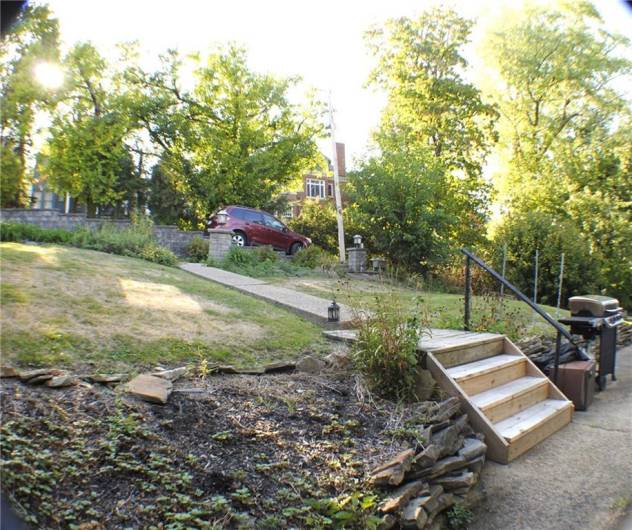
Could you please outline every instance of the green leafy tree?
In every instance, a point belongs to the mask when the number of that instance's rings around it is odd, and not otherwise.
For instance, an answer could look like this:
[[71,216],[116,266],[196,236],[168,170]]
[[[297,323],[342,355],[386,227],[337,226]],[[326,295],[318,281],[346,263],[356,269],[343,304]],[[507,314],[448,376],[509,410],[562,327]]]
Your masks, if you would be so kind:
[[[514,18],[510,24],[504,18],[502,30],[490,36],[490,55],[504,87],[497,94],[503,117],[499,126],[504,138],[503,151],[504,170],[497,180],[497,186],[512,218],[507,220],[508,225],[532,212],[541,215],[559,230],[563,229],[586,242],[591,247],[590,262],[599,264],[599,281],[592,286],[618,297],[625,303],[632,304],[632,249],[630,242],[632,176],[630,170],[630,108],[630,102],[615,91],[613,81],[632,73],[632,62],[626,56],[630,49],[628,39],[608,33],[593,6],[587,2],[554,8],[532,8]],[[576,284],[582,292],[583,277],[579,274]]]
[[375,252],[382,253],[393,261],[415,270],[427,271],[446,260],[454,249],[455,235],[458,231],[460,213],[452,208],[459,201],[453,201],[454,196],[445,167],[429,153],[418,152],[412,153],[385,153],[379,158],[371,158],[364,162],[359,170],[350,174],[350,195],[352,202],[349,214],[356,224],[358,232],[364,236],[369,249]]
[[81,43],[71,49],[64,61],[69,80],[65,100],[59,107],[54,117],[50,133],[48,160],[46,167],[51,185],[56,191],[69,194],[85,204],[89,215],[94,215],[97,206],[107,206],[115,204],[125,194],[120,181],[133,173],[125,140],[133,125],[118,102],[116,81],[110,76],[107,63],[94,46],[88,43]]
[[481,177],[485,159],[496,139],[494,125],[497,118],[497,109],[492,105],[484,102],[478,89],[462,77],[468,65],[461,52],[469,39],[472,22],[459,16],[452,10],[431,9],[414,19],[404,17],[387,21],[384,28],[375,28],[367,33],[367,41],[372,52],[377,57],[377,64],[368,82],[387,91],[388,100],[377,136],[378,145],[382,151],[403,148],[407,151],[429,149],[455,179],[453,184],[466,192],[461,196],[468,201],[462,209],[483,213],[486,209],[487,187]]
[[57,20],[52,17],[49,9],[45,6],[28,5],[15,26],[5,37],[0,46],[0,192],[0,203],[2,207],[19,207],[29,204],[28,187],[30,182],[28,164],[32,142],[33,123],[37,111],[48,109],[53,104],[55,93],[38,83],[35,77],[35,70],[39,63],[48,62],[57,62],[59,57],[59,29]]
[[127,82],[132,88],[128,99],[131,111],[163,153],[161,164],[178,182],[172,181],[184,195],[201,223],[210,212],[223,204],[238,203],[258,207],[265,205],[289,182],[313,163],[318,154],[315,139],[323,131],[319,119],[319,108],[316,104],[302,108],[290,103],[286,94],[298,79],[280,79],[251,71],[248,67],[244,50],[231,46],[210,54],[203,62],[199,57],[190,58],[198,64],[195,73],[196,83],[192,90],[183,90],[181,79],[182,60],[173,49],[163,56],[161,68],[152,74],[132,66],[126,73]]

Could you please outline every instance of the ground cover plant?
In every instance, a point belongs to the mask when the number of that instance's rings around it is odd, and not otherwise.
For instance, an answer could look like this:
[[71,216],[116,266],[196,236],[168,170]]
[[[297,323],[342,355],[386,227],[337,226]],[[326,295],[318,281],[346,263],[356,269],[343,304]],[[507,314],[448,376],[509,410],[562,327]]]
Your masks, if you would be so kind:
[[324,344],[318,327],[282,309],[176,269],[129,258],[63,246],[2,243],[0,249],[2,312],[2,350],[5,361],[31,365],[83,366],[90,369],[139,369],[159,363],[189,363],[205,357],[208,361],[251,365],[275,359],[292,357],[307,349],[317,350]]
[[118,227],[105,223],[95,231],[87,228],[79,228],[73,231],[61,229],[49,229],[26,223],[0,223],[0,241],[10,241],[15,242],[28,241],[46,243],[55,243],[143,259],[147,261],[173,266],[177,263],[177,258],[170,250],[159,245],[153,236],[151,219],[143,217],[135,217],[131,225],[124,227]]
[[269,246],[254,247],[245,248],[234,246],[229,251],[225,258],[221,261],[210,259],[204,260],[208,265],[221,268],[236,273],[259,278],[288,277],[300,277],[326,274],[335,272],[336,259],[318,247],[311,246],[301,251],[291,259],[283,259]]
[[366,481],[367,470],[407,445],[388,434],[408,416],[392,403],[375,400],[371,405],[358,398],[353,378],[330,380],[301,374],[260,377],[248,376],[220,376],[185,382],[200,392],[174,393],[166,405],[153,405],[127,398],[103,386],[81,386],[55,391],[21,384],[15,380],[2,380],[0,398],[3,420],[1,441],[3,486],[12,504],[36,528],[126,528],[279,529],[284,528],[377,529],[376,509],[380,499]]

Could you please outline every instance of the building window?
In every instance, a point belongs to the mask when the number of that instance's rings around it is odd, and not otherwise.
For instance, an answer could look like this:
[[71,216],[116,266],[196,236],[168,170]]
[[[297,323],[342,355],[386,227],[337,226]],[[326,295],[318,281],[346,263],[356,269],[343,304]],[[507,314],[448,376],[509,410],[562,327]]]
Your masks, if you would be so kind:
[[308,197],[317,198],[325,198],[325,182],[322,180],[307,179],[306,188],[306,192]]
[[334,195],[333,191],[333,187],[332,184],[328,184],[327,187],[327,193],[328,197],[332,197]]

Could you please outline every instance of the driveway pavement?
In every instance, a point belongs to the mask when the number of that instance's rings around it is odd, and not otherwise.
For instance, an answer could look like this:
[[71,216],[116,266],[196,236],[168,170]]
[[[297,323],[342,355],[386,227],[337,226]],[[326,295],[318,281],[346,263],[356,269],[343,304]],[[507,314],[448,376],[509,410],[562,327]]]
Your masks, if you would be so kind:
[[607,390],[596,394],[592,405],[587,412],[575,412],[572,423],[509,465],[501,465],[489,461],[483,472],[482,484],[487,493],[487,501],[476,509],[474,522],[469,526],[469,530],[604,530],[608,529],[627,530],[632,529],[632,513],[623,514],[626,505],[632,501],[632,345],[618,351],[617,364],[617,382],[608,382]]

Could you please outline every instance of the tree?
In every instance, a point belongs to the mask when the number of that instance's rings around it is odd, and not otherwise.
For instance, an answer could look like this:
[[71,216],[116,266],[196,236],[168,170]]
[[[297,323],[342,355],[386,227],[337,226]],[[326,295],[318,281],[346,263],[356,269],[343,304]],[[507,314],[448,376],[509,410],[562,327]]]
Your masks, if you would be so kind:
[[626,38],[608,33],[593,6],[587,2],[557,9],[530,9],[509,25],[504,16],[503,29],[490,37],[490,56],[504,84],[497,94],[502,114],[501,131],[505,140],[503,146],[505,170],[496,183],[512,217],[519,218],[533,211],[543,215],[558,227],[572,227],[572,233],[588,242],[591,248],[591,260],[599,260],[600,280],[595,286],[632,303],[632,250],[630,242],[632,176],[630,170],[630,103],[613,88],[612,80],[632,73],[632,62],[622,53],[629,50],[629,42]]
[[[370,84],[386,90],[388,101],[375,137],[377,145],[382,153],[401,152],[400,165],[407,156],[413,165],[430,154],[445,170],[442,180],[451,192],[445,200],[460,202],[453,212],[460,217],[461,223],[453,224],[453,230],[460,233],[456,240],[468,244],[481,239],[488,203],[489,187],[482,178],[482,168],[486,157],[496,138],[494,126],[497,116],[495,107],[484,102],[479,89],[464,80],[462,72],[468,66],[461,52],[469,38],[472,22],[457,15],[454,11],[435,9],[423,13],[418,19],[402,18],[387,21],[385,28],[376,28],[367,33],[367,43],[377,59],[377,65],[369,79]],[[440,234],[448,240],[454,240],[453,234]],[[385,171],[392,171],[393,165]]]
[[236,203],[259,207],[267,203],[291,180],[312,164],[317,155],[315,139],[322,131],[316,106],[301,108],[288,102],[287,93],[298,79],[277,79],[269,75],[255,73],[247,67],[245,50],[231,46],[210,54],[204,61],[196,56],[196,84],[192,90],[183,90],[180,76],[181,60],[174,50],[162,56],[162,66],[158,71],[150,74],[137,67],[129,68],[126,74],[129,85],[135,87],[129,98],[132,114],[147,130],[151,138],[162,151],[161,166],[179,181],[174,182],[201,221],[220,205]]
[[64,63],[69,79],[64,103],[58,107],[50,131],[49,154],[46,166],[52,188],[59,192],[68,193],[87,205],[88,215],[94,215],[98,205],[105,206],[114,205],[125,193],[121,181],[133,174],[125,140],[133,126],[118,100],[116,83],[109,75],[106,61],[90,43],[82,43],[73,47],[65,58]]
[[45,6],[27,6],[19,21],[12,30],[4,39],[0,48],[0,150],[0,203],[2,207],[21,207],[29,204],[28,189],[28,160],[31,153],[33,122],[37,111],[50,108],[54,101],[54,94],[36,81],[34,72],[37,65],[43,62],[57,62],[59,55],[59,30],[57,20],[51,17],[50,10]]
[[456,201],[451,201],[454,196],[445,167],[430,154],[416,151],[412,153],[392,152],[383,153],[381,157],[367,159],[358,171],[349,174],[351,188],[349,192],[352,203],[349,214],[364,237],[368,247],[375,252],[382,253],[393,261],[414,270],[426,272],[447,259],[454,248],[454,235],[458,233],[459,213]]

